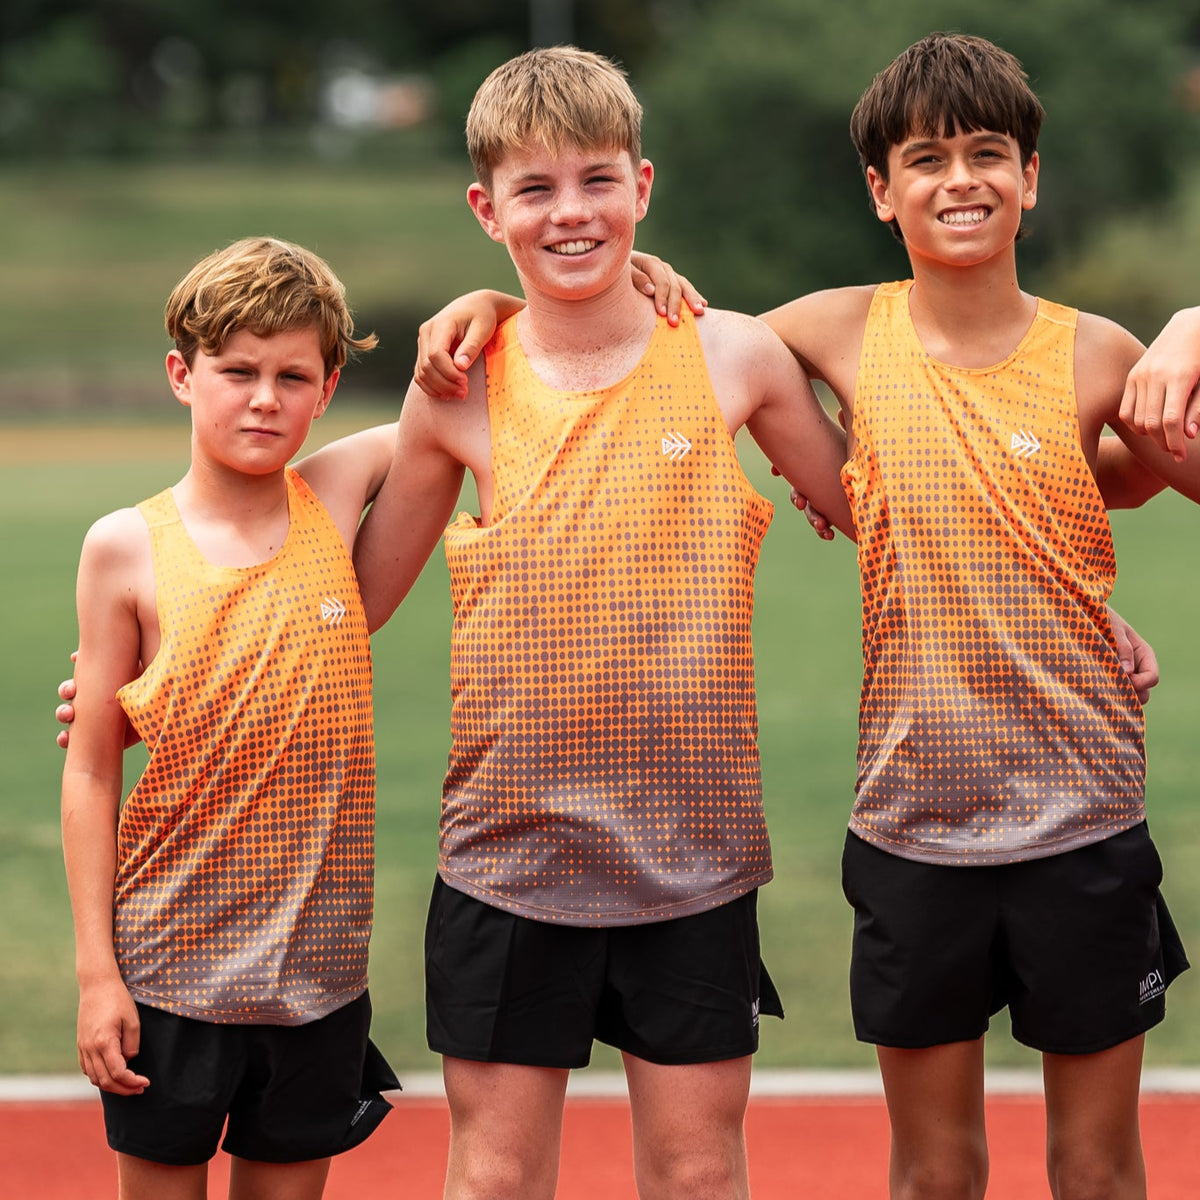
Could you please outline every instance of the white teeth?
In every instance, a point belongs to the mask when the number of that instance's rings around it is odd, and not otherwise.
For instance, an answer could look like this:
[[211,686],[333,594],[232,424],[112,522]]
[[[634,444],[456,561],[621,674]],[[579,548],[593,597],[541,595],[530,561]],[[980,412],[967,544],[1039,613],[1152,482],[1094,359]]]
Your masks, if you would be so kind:
[[987,216],[986,210],[974,210],[970,211],[958,211],[941,214],[940,220],[944,223],[954,225],[971,225],[981,223]]
[[588,252],[598,244],[595,240],[580,240],[552,245],[548,248],[554,253],[562,255],[576,255]]

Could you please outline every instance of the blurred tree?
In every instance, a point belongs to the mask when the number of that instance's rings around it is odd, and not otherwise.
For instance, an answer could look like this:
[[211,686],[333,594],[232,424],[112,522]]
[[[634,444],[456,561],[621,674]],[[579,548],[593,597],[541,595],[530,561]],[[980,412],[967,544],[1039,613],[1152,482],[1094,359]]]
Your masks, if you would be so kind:
[[1169,197],[1193,122],[1182,104],[1186,14],[1197,6],[1169,0],[1014,0],[979,11],[964,29],[962,5],[951,0],[864,0],[844,7],[819,0],[745,0],[741,5],[708,7],[683,29],[641,88],[647,108],[645,151],[658,167],[654,202],[640,243],[668,256],[716,303],[757,312],[815,288],[902,276],[908,269],[901,249],[870,215],[863,178],[847,131],[851,109],[874,73],[927,31],[955,28],[991,38],[1020,58],[1048,112],[1040,145],[1042,168],[1038,207],[1027,222],[1034,234],[1021,248],[1023,263],[1035,267],[1064,250],[1107,215]]

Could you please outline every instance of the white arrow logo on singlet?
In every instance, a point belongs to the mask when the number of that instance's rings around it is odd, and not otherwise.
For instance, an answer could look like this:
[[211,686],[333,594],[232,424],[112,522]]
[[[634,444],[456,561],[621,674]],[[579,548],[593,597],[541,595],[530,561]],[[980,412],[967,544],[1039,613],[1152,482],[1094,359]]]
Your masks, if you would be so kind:
[[1040,450],[1040,443],[1034,434],[1029,433],[1023,429],[1011,435],[1010,449],[1020,458],[1030,458]]
[[681,434],[673,430],[669,435],[661,439],[662,454],[672,461],[679,461],[691,450],[691,443]]
[[331,626],[339,625],[344,616],[346,611],[344,603],[335,597],[324,597],[320,603],[321,620]]

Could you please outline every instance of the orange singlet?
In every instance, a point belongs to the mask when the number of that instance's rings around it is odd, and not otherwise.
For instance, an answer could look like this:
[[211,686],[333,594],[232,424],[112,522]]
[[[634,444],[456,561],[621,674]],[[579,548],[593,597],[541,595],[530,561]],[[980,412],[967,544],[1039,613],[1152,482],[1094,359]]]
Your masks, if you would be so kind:
[[910,281],[879,287],[866,324],[855,395],[855,453],[842,472],[858,529],[863,608],[864,679],[861,704],[857,796],[850,829],[881,848],[908,858],[955,864],[1016,861],[1060,853],[1113,835],[1144,820],[1144,729],[1140,705],[1118,661],[1105,605],[1117,568],[1106,511],[1081,447],[1074,381],[1075,311],[1040,300],[1032,326],[1007,360],[987,369],[958,368],[933,360],[919,342],[908,309]]
[[515,320],[501,326],[485,354],[496,505],[488,528],[463,513],[445,535],[454,609],[452,644],[452,749],[443,799],[439,870],[446,883],[487,903],[530,917],[598,927],[675,918],[733,899],[771,878],[770,850],[762,810],[751,638],[754,572],[772,509],[744,477],[711,384],[694,323],[686,313],[681,329],[659,321],[639,365],[621,382],[599,391],[564,394],[536,379],[517,340]]
[[325,509],[298,475],[288,470],[289,529],[283,547],[268,562],[242,569],[215,567],[205,560],[186,532],[169,489],[138,506],[150,528],[161,646],[143,674],[120,690],[119,699],[148,748],[150,762],[120,811],[115,899],[115,942],[122,976],[136,1000],[167,1012],[213,1022],[299,1024],[324,1016],[361,995],[367,986],[367,954],[372,915],[374,784],[370,645],[354,572],[344,541]]

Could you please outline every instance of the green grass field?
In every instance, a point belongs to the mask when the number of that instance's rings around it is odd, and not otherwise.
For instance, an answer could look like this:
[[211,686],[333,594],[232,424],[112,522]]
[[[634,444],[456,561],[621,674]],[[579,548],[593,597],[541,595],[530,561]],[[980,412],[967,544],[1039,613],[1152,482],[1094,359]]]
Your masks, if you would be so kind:
[[[63,422],[31,428],[0,425],[0,523],[7,566],[2,579],[4,688],[0,692],[4,752],[0,757],[0,1015],[0,1063],[4,1072],[74,1070],[74,998],[69,914],[59,848],[57,788],[62,756],[54,744],[54,686],[66,671],[74,637],[73,582],[79,543],[89,523],[106,510],[133,502],[178,478],[186,458],[186,422],[182,409],[154,424]],[[761,1060],[765,1065],[866,1065],[873,1055],[853,1041],[845,998],[850,913],[838,890],[838,856],[851,796],[859,667],[856,569],[849,543],[821,544],[786,504],[786,488],[766,475],[751,444],[744,455],[760,488],[777,502],[777,517],[763,553],[756,620],[762,752],[778,877],[761,895],[765,956],[788,1006],[788,1019],[765,1027]],[[421,940],[423,914],[435,860],[436,813],[447,745],[449,600],[443,563],[436,557],[397,616],[375,639],[379,767],[377,917],[372,962],[377,1039],[398,1066],[411,1070],[434,1065],[423,1043]],[[1171,496],[1115,520],[1122,571],[1116,598],[1160,652],[1164,678],[1149,709],[1152,825],[1166,864],[1168,898],[1193,953],[1200,954],[1200,810],[1194,796],[1198,759],[1195,725],[1200,648],[1190,627],[1195,588],[1194,556],[1200,513]],[[1200,971],[1186,976],[1171,989],[1168,1020],[1150,1037],[1148,1059],[1157,1063],[1200,1063]],[[378,411],[334,409],[314,430],[322,438],[381,418]],[[1026,1063],[1031,1056],[1011,1042],[1002,1017],[989,1051],[994,1062]]]

